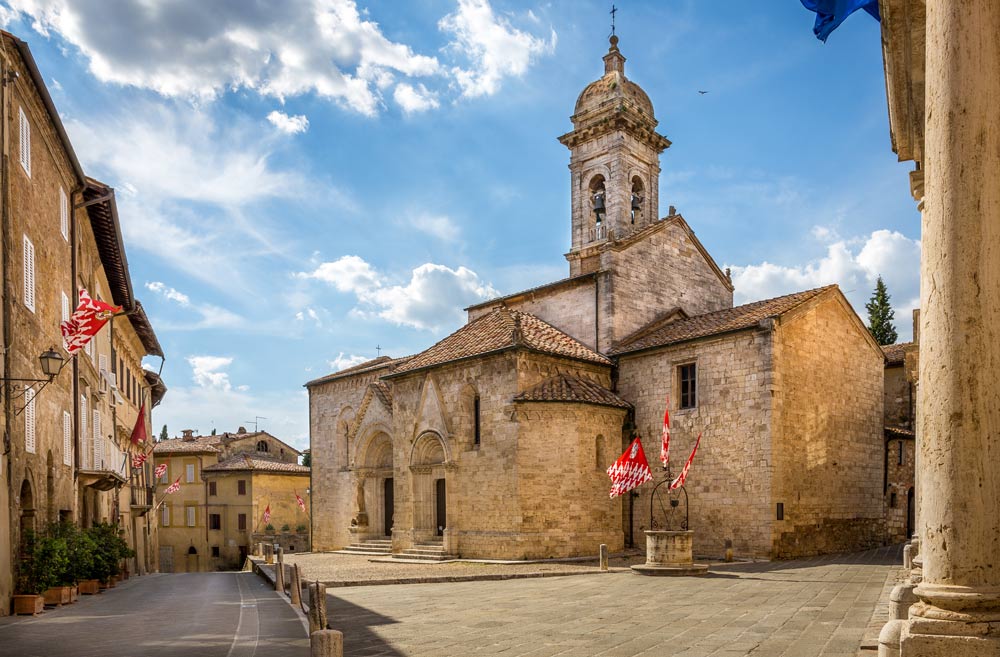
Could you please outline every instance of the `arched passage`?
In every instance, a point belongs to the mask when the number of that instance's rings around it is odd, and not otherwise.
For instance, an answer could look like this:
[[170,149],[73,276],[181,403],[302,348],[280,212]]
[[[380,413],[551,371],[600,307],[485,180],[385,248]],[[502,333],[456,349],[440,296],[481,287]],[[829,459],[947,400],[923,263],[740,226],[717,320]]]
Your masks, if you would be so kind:
[[447,481],[445,464],[450,461],[447,445],[439,434],[431,432],[427,432],[418,437],[412,446],[410,461],[413,513],[413,534],[415,540],[426,540],[443,535],[447,525]]
[[357,461],[360,489],[357,501],[358,507],[357,521],[359,526],[363,525],[363,521],[367,521],[369,536],[391,536],[395,512],[394,504],[393,449],[391,438],[385,431],[376,431],[361,446],[363,450],[358,456]]
[[19,498],[20,504],[19,524],[20,532],[19,543],[20,551],[23,552],[26,546],[25,541],[27,535],[35,529],[35,503],[33,489],[30,481],[27,478],[22,481]]

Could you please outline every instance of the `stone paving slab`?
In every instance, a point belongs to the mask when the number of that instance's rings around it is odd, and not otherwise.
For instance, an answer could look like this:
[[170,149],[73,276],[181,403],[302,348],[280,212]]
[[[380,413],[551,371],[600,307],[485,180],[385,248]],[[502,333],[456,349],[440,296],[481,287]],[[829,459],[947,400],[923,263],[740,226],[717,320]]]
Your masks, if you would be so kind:
[[592,577],[564,577],[401,586],[339,588],[329,595],[329,619],[331,626],[345,633],[345,657],[500,655],[511,657],[655,657],[664,656],[703,657],[854,657],[888,577],[902,559],[898,547],[847,555],[835,555],[784,562],[714,565],[712,574],[695,578],[651,578],[623,571]]

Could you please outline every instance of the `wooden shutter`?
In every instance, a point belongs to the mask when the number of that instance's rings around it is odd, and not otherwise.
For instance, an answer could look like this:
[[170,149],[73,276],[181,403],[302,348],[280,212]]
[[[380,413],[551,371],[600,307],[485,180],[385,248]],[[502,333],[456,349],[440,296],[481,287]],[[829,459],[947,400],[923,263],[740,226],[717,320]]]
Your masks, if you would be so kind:
[[90,452],[86,448],[88,429],[87,420],[88,422],[88,407],[86,395],[81,395],[80,408],[80,426],[82,465],[83,469],[89,469]]
[[35,392],[33,388],[26,388],[25,395],[26,404],[24,412],[25,420],[25,448],[28,453],[36,453],[35,430],[36,426],[35,403]]
[[31,177],[31,137],[30,124],[24,111],[23,108],[19,108],[19,157],[21,165],[27,175]]
[[192,527],[196,526],[196,507],[192,506],[186,507],[187,519],[187,526]]
[[61,302],[62,322],[68,321],[70,317],[70,306],[69,299],[65,292],[61,292]]
[[23,238],[23,293],[25,306],[34,313],[36,309],[35,302],[35,252],[33,244],[26,234]]
[[64,189],[60,186],[59,193],[60,225],[61,233],[65,240],[69,240],[69,215],[68,198]]
[[64,464],[69,466],[73,465],[72,420],[70,412],[63,411],[63,440]]
[[169,526],[170,522],[170,505],[164,504],[162,508],[161,526],[165,527]]
[[103,460],[103,444],[101,432],[101,414],[99,409],[93,409],[93,445],[94,469],[101,469]]

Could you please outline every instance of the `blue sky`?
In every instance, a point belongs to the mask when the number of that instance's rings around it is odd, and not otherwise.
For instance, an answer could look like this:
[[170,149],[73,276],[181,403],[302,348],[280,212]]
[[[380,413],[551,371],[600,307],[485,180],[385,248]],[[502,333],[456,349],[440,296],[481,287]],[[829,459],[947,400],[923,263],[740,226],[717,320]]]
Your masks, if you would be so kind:
[[[567,276],[569,233],[568,152],[555,138],[571,129],[569,118],[579,91],[602,74],[609,30],[609,3],[572,0],[537,3],[500,0],[307,0],[285,3],[176,1],[167,6],[133,0],[12,0],[0,6],[0,22],[29,43],[87,173],[116,187],[133,280],[167,354],[163,375],[171,390],[153,417],[157,428],[230,431],[260,415],[262,427],[302,448],[307,444],[308,414],[304,382],[361,359],[418,352],[461,325],[466,304]],[[797,0],[751,3],[717,0],[619,1],[618,26],[628,77],[643,86],[653,101],[661,132],[674,142],[661,159],[660,214],[676,205],[721,266],[733,267],[737,303],[838,282],[861,314],[879,273],[890,286],[901,340],[911,336],[909,314],[919,299],[919,215],[908,192],[908,165],[896,162],[889,140],[878,23],[862,12],[852,17],[822,45],[811,33],[813,17]]]

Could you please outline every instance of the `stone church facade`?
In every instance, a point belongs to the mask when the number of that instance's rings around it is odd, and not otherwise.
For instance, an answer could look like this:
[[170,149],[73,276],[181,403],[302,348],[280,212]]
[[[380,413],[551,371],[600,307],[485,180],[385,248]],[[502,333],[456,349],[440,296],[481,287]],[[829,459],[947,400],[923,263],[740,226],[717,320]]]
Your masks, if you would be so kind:
[[390,540],[394,554],[436,544],[443,553],[465,557],[517,559],[594,555],[602,542],[613,551],[643,543],[642,530],[650,527],[650,483],[621,498],[609,499],[606,469],[638,432],[658,481],[665,476],[658,463],[660,426],[667,397],[674,422],[673,464],[676,472],[701,432],[701,447],[687,486],[697,554],[776,558],[847,550],[881,544],[885,534],[883,491],[883,354],[836,285],[733,308],[733,281],[717,265],[684,218],[672,208],[660,219],[658,204],[659,156],[671,143],[659,132],[649,96],[624,74],[625,59],[612,36],[603,76],[582,91],[572,117],[574,129],[559,139],[570,150],[572,239],[568,278],[470,307],[467,325],[421,353],[405,358],[382,357],[309,382],[314,550],[333,550],[375,539]]

